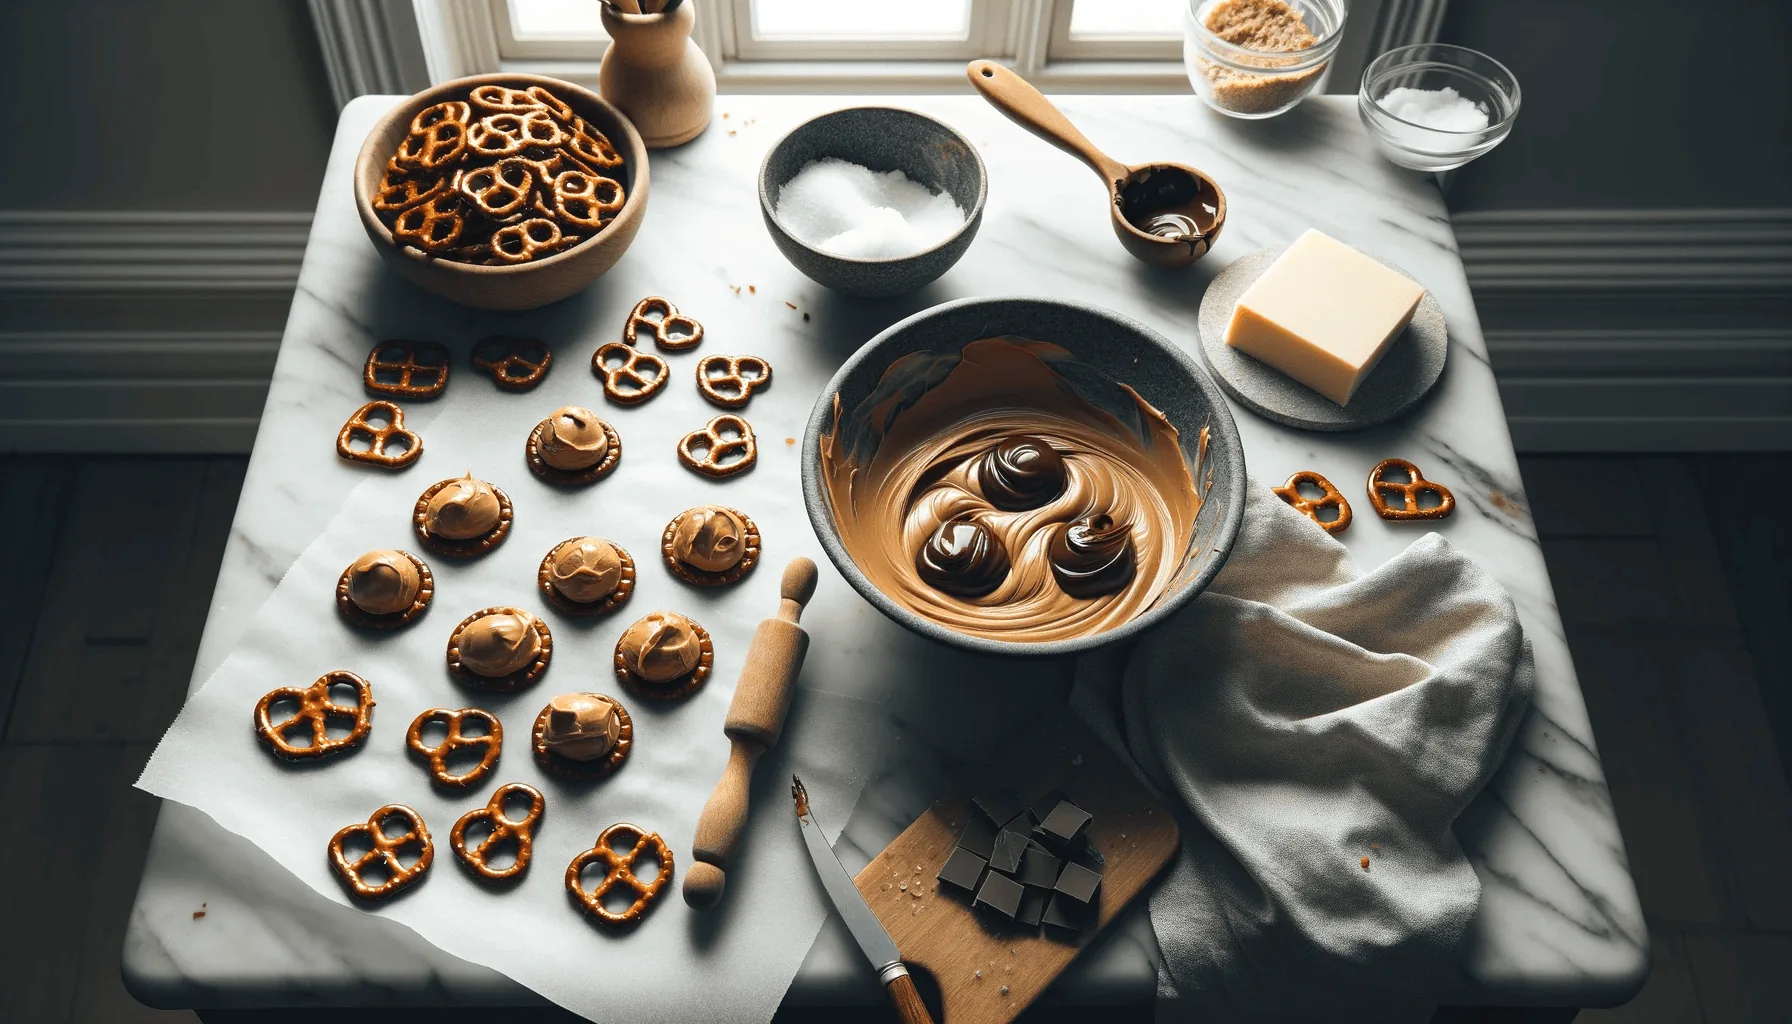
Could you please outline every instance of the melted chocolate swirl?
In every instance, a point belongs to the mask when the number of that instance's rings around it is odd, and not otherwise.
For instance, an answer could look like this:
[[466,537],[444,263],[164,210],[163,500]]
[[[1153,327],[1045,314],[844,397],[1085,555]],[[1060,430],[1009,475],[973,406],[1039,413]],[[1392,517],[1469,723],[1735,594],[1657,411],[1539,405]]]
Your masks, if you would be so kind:
[[1049,553],[1053,574],[1060,588],[1068,595],[1078,598],[1092,598],[1121,590],[1133,579],[1136,565],[1136,556],[1130,530],[1126,524],[1116,523],[1109,515],[1098,513],[1067,523],[1051,537]]
[[978,478],[983,495],[996,508],[1006,511],[1023,511],[1041,507],[1057,497],[1064,491],[1068,476],[1063,457],[1047,442],[1033,435],[1017,434],[1007,438],[986,453],[979,465]]
[[915,566],[920,577],[931,586],[945,593],[961,597],[979,597],[994,591],[1008,576],[1011,565],[1009,554],[998,537],[984,525],[969,519],[955,519],[941,524],[928,538],[916,555]]

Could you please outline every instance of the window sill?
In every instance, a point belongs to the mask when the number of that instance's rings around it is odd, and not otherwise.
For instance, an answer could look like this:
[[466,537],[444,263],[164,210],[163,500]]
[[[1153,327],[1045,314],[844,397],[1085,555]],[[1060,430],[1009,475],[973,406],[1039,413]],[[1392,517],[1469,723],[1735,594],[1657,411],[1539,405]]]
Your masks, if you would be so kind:
[[[717,71],[718,91],[729,93],[953,93],[965,90],[965,61],[770,61],[725,60]],[[1191,89],[1181,61],[1127,61],[1069,60],[1050,62],[1027,78],[1042,90],[1069,93],[1152,93],[1185,92]],[[505,60],[501,70],[557,77],[596,89],[599,64],[597,60]]]

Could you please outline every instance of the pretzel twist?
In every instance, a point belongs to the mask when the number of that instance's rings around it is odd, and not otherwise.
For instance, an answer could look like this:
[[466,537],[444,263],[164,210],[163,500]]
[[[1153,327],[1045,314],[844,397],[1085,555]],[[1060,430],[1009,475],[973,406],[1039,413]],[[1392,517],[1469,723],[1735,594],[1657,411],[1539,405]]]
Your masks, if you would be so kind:
[[762,358],[750,355],[734,356],[713,354],[700,359],[696,368],[696,379],[700,394],[710,402],[723,408],[736,409],[746,406],[754,392],[770,385],[772,373],[771,365]]
[[410,130],[411,134],[421,134],[426,132],[436,124],[445,120],[465,126],[471,121],[471,107],[466,101],[445,101],[431,105],[418,112],[411,122]]
[[[363,899],[377,899],[394,893],[414,883],[423,876],[432,863],[434,851],[433,841],[421,816],[409,806],[395,803],[382,806],[365,821],[344,827],[331,838],[328,848],[331,865],[353,894]],[[346,840],[364,835],[372,847],[366,852],[351,861],[345,853]],[[362,876],[367,867],[377,862],[386,869],[388,879],[376,885],[367,885]],[[404,832],[394,837],[385,830],[386,822],[393,817],[402,819],[407,826]],[[421,850],[416,862],[407,867],[400,858],[400,851],[415,846]]]
[[412,131],[400,142],[393,159],[400,167],[412,170],[435,171],[453,164],[464,155],[469,145],[470,135],[469,126],[465,123],[445,119],[436,121],[420,131]]
[[[609,342],[599,347],[593,357],[592,364],[594,372],[603,378],[605,395],[612,402],[625,405],[639,404],[649,399],[665,385],[669,378],[669,366],[664,359],[621,342]],[[607,365],[610,358],[620,358],[624,361],[618,366]],[[653,376],[649,377],[641,372],[643,367],[652,368]]]
[[[756,438],[749,423],[738,415],[724,414],[712,419],[702,428],[684,435],[678,443],[678,458],[688,469],[713,478],[724,478],[750,469],[756,461]],[[738,455],[738,460],[726,461]]]
[[[638,348],[642,331],[650,333],[658,347],[667,351],[681,351],[696,347],[703,339],[703,325],[690,316],[680,313],[675,305],[663,297],[651,296],[638,302],[631,312],[623,330],[623,342]],[[676,336],[670,332],[677,327],[682,333]]]
[[[260,698],[253,710],[256,733],[278,756],[290,760],[313,760],[354,747],[369,735],[374,704],[368,681],[352,672],[337,670],[325,674],[305,688],[288,686],[276,688]],[[283,700],[294,700],[298,709],[290,716],[277,724],[270,719],[271,706]],[[286,732],[301,722],[309,726],[310,746],[297,746],[287,739]],[[356,704],[337,704],[330,692],[335,685],[349,685],[356,691]],[[340,738],[328,737],[328,727],[331,720],[352,720],[351,732]]]
[[[1350,525],[1352,518],[1352,508],[1344,496],[1325,476],[1313,471],[1299,471],[1290,476],[1284,485],[1272,489],[1277,496],[1316,523],[1327,532],[1334,535],[1344,532]],[[1309,498],[1299,490],[1302,484],[1318,488],[1322,493],[1319,497]],[[1319,519],[1319,512],[1326,508],[1336,508],[1337,517],[1329,521]]]
[[527,89],[517,89],[497,84],[486,84],[474,88],[468,95],[473,106],[486,113],[525,113],[543,106],[538,100],[530,95]]
[[[495,715],[478,707],[453,710],[433,707],[416,717],[407,731],[406,743],[410,750],[427,760],[433,781],[440,785],[455,788],[466,788],[479,782],[496,764],[501,753],[503,734],[501,723]],[[458,749],[477,748],[481,751],[480,762],[457,776],[449,770],[448,760]],[[437,719],[445,722],[447,733],[442,742],[432,747],[425,744],[422,735],[424,729]],[[463,725],[468,720],[483,722],[487,730],[484,735],[470,736],[464,734]]]
[[560,171],[551,181],[552,212],[557,219],[574,227],[592,231],[599,230],[622,209],[626,198],[621,184],[612,179],[578,170]]
[[[344,459],[363,462],[390,469],[404,468],[414,462],[422,453],[423,442],[421,436],[404,427],[403,409],[390,401],[376,400],[367,403],[354,412],[339,432],[336,446],[338,455]],[[402,439],[406,445],[405,451],[390,455],[385,449],[394,439]],[[388,421],[377,428],[369,422],[369,416],[376,413],[383,414]],[[358,438],[365,439],[370,447],[365,450],[354,449],[351,442]]]
[[465,145],[475,153],[488,157],[504,157],[517,155],[530,146],[557,147],[568,143],[570,136],[544,109],[531,109],[525,112],[508,112],[492,114],[480,119],[464,129]]
[[452,186],[452,175],[445,173],[416,176],[407,171],[389,169],[372,201],[373,208],[379,212],[396,214],[448,192]]
[[395,240],[432,254],[442,253],[453,247],[466,228],[466,219],[463,208],[463,201],[454,190],[443,190],[399,213],[393,222],[392,231]]
[[469,170],[460,177],[459,190],[478,210],[493,219],[506,218],[522,210],[528,205],[537,183],[536,178],[538,163],[518,157],[508,157],[489,166]]
[[537,85],[530,85],[522,91],[524,97],[536,106],[545,109],[562,122],[569,123],[577,119],[570,105],[566,103],[543,86]]
[[[565,878],[569,893],[582,907],[608,925],[626,925],[638,922],[669,883],[674,873],[674,860],[670,850],[658,834],[647,832],[632,824],[616,823],[603,830],[593,847],[578,854],[568,866]],[[629,907],[619,912],[604,907],[604,897],[619,886],[632,890],[636,897]],[[582,870],[593,862],[601,862],[606,868],[605,878],[590,890],[583,889],[580,879]],[[659,870],[652,881],[644,882],[632,870],[643,854],[650,854],[659,862]],[[626,853],[617,853],[612,845],[619,839],[627,840],[630,835],[634,837],[631,847]]]
[[[1389,458],[1376,465],[1368,478],[1369,503],[1383,520],[1398,521],[1444,518],[1452,513],[1455,503],[1452,492],[1441,484],[1426,479],[1412,462],[1397,458]],[[1439,498],[1439,505],[1429,508],[1421,508],[1418,503],[1419,495],[1429,492]],[[1402,470],[1409,477],[1405,482],[1385,480],[1384,475],[1392,469]],[[1395,497],[1401,500],[1401,506],[1395,507],[1388,504],[1388,499]]]
[[[376,345],[370,352],[364,366],[363,383],[369,392],[419,399],[434,398],[445,389],[449,374],[449,359],[446,347],[432,342],[389,340]],[[395,373],[396,380],[388,379]]]
[[[545,811],[545,798],[536,788],[522,783],[509,783],[498,788],[485,807],[469,811],[456,821],[450,832],[451,849],[470,870],[489,880],[500,881],[515,877],[527,870],[532,854],[533,830]],[[497,847],[508,838],[516,841],[515,862],[504,868],[493,867],[489,862]],[[504,812],[504,806],[511,796],[523,794],[529,799],[529,807],[522,820],[511,819]],[[466,845],[465,834],[470,826],[480,821],[490,821],[490,831],[482,841],[470,848]]]
[[604,133],[581,118],[574,116],[569,119],[569,135],[565,146],[575,155],[595,168],[601,170],[619,167],[623,164],[623,158]]
[[488,373],[496,385],[507,390],[527,390],[537,385],[545,378],[552,364],[552,351],[546,344],[536,339],[498,335],[483,338],[475,345],[471,357],[472,365]]
[[530,262],[540,256],[549,255],[582,241],[583,236],[565,234],[555,221],[547,217],[534,217],[515,223],[501,226],[493,233],[490,244],[490,255],[501,263],[517,264]]

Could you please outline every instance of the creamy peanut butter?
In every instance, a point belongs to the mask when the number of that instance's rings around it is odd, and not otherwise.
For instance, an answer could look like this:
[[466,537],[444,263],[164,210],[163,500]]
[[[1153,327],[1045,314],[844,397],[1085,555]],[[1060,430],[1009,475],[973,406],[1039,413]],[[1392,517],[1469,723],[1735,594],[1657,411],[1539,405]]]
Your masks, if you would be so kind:
[[898,359],[860,406],[844,411],[836,395],[834,427],[821,439],[822,471],[841,542],[865,576],[886,595],[918,614],[964,634],[1012,642],[1043,642],[1088,636],[1118,627],[1148,609],[1168,587],[1192,541],[1201,499],[1174,426],[1130,387],[1106,378],[1057,345],[1014,338],[990,338],[969,343],[960,353],[920,352]]
[[375,550],[365,554],[354,562],[349,571],[349,599],[356,607],[371,615],[390,615],[406,611],[416,599],[421,589],[421,576],[415,564],[402,552],[395,550]]
[[528,667],[540,655],[541,641],[532,616],[519,612],[501,612],[478,618],[462,629],[459,644],[459,657],[462,665],[475,674],[489,678],[500,678]]
[[591,761],[607,756],[615,747],[621,735],[621,723],[616,704],[600,695],[587,693],[572,693],[557,696],[550,701],[544,744],[550,752],[576,761]]
[[568,406],[556,410],[543,424],[540,446],[541,459],[551,468],[570,471],[585,469],[598,464],[607,456],[609,447],[607,435],[601,419],[588,408]]
[[690,509],[684,514],[674,532],[673,553],[678,560],[706,572],[724,572],[740,562],[746,551],[746,527],[741,517],[732,510],[721,506],[708,505]]
[[568,540],[555,548],[549,568],[549,580],[554,589],[569,600],[584,603],[596,602],[614,592],[621,578],[622,563],[614,545],[601,538],[588,536]]
[[483,536],[497,526],[500,518],[500,504],[492,485],[469,474],[447,485],[430,498],[425,510],[425,526],[431,534],[453,540],[465,540]]
[[638,620],[627,629],[620,640],[620,650],[625,667],[632,673],[650,682],[663,683],[678,679],[695,669],[701,656],[701,642],[688,618],[675,612],[656,611]]

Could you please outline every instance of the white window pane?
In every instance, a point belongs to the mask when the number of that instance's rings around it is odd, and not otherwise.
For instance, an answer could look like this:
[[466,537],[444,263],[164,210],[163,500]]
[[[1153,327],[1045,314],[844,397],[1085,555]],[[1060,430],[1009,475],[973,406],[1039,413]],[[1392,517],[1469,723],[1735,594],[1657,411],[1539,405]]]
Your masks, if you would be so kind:
[[905,0],[899,3],[868,0],[751,0],[753,35],[759,39],[815,39],[966,38],[969,29],[971,0]]
[[607,39],[600,18],[598,0],[507,0],[514,38],[520,39]]
[[1189,0],[1075,0],[1071,15],[1069,31],[1072,38],[1103,38],[1180,37],[1182,30],[1182,13]]

